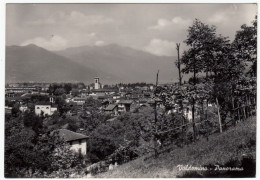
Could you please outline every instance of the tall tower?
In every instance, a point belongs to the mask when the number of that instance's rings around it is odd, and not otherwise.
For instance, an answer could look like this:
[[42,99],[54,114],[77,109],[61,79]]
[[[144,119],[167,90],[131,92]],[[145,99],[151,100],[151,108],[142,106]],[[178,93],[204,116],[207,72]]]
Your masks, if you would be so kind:
[[94,80],[94,89],[100,89],[100,86],[99,77],[95,77]]

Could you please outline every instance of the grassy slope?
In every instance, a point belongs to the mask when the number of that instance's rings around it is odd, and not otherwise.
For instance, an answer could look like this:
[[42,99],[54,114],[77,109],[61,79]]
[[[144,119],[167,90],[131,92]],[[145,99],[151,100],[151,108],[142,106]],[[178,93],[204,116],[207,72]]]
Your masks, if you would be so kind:
[[223,164],[232,158],[240,159],[244,153],[253,155],[254,159],[256,156],[255,145],[249,148],[245,145],[250,142],[255,141],[256,137],[256,117],[253,117],[244,122],[240,122],[236,127],[231,127],[226,131],[221,134],[215,134],[210,136],[208,142],[204,138],[197,142],[193,144],[186,146],[183,148],[176,148],[166,153],[160,155],[158,159],[150,158],[146,160],[142,157],[118,167],[114,170],[110,171],[97,175],[97,177],[116,178],[145,178],[152,177],[150,178],[167,177],[175,177],[181,173],[176,166],[180,164],[183,165],[188,165],[201,166],[207,164],[214,164],[218,163]]

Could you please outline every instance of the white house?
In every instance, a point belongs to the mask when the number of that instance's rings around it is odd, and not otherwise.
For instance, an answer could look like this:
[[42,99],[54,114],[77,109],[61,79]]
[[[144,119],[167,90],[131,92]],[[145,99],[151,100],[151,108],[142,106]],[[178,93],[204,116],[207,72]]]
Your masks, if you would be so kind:
[[85,102],[87,98],[84,98],[76,97],[71,100],[71,101],[76,103],[78,105],[83,105]]
[[28,107],[25,105],[21,105],[19,108],[19,110],[22,112],[26,112],[24,111],[28,110]]
[[57,112],[57,107],[53,107],[50,105],[35,105],[35,114],[37,115],[41,115],[43,111],[43,115],[52,115],[56,110]]
[[64,139],[64,141],[68,143],[70,145],[70,149],[77,153],[78,153],[82,155],[86,155],[87,153],[87,142],[88,136],[84,135],[85,134],[78,133],[65,129],[60,129],[58,130],[57,130],[60,137]]
[[192,111],[188,108],[184,108],[184,111],[183,112],[186,119],[190,122],[191,122],[192,118]]
[[129,112],[130,110],[131,104],[134,102],[131,100],[120,100],[118,103],[118,112]]

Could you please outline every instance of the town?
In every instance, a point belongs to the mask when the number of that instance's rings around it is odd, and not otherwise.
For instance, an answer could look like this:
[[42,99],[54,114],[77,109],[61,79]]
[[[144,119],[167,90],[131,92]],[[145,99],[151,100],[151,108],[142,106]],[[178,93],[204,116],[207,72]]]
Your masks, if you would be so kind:
[[[129,84],[105,85],[101,84],[100,79],[96,76],[92,84],[87,86],[82,83],[75,84],[69,83],[15,83],[6,84],[5,98],[6,96],[5,107],[5,114],[11,114],[15,113],[19,110],[23,114],[26,110],[34,112],[35,115],[47,117],[53,115],[55,112],[60,113],[61,106],[60,101],[61,96],[64,103],[62,106],[67,106],[66,112],[62,112],[69,116],[74,116],[78,118],[85,118],[90,112],[85,110],[83,106],[87,103],[89,99],[99,102],[99,112],[106,114],[111,116],[110,122],[115,117],[125,112],[129,112],[134,113],[139,111],[137,110],[147,107],[154,107],[155,101],[154,92],[155,86],[154,84],[138,83]],[[174,83],[176,91],[173,98],[173,106],[168,113],[177,113],[180,108],[176,100],[176,96],[178,95],[178,83]],[[184,111],[184,117],[190,122],[192,118],[191,106],[186,100]],[[156,106],[163,108],[163,104],[158,101]],[[208,106],[213,107],[210,102]],[[164,84],[160,86],[168,86]],[[35,100],[39,100],[39,102],[35,102]],[[83,130],[82,126],[79,130]]]
[[4,174],[6,178],[155,178],[256,177],[256,139],[257,97],[257,4],[96,4],[53,4],[7,4],[7,34],[5,67],[4,160]]

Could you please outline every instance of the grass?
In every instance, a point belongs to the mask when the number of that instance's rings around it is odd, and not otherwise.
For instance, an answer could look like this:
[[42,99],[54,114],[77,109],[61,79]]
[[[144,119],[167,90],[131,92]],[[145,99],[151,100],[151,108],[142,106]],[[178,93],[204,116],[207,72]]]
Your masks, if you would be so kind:
[[[254,160],[256,156],[256,148],[255,144],[256,140],[256,117],[251,118],[243,122],[241,122],[234,127],[230,127],[229,129],[225,131],[221,134],[214,134],[210,136],[208,142],[204,137],[195,143],[186,146],[182,148],[178,148],[176,147],[169,151],[159,155],[157,159],[152,158],[148,158],[142,157],[122,165],[111,171],[99,174],[95,177],[102,178],[163,178],[182,177],[186,172],[186,176],[187,175],[187,171],[179,171],[176,165],[190,165],[198,167],[211,164],[213,165],[218,164],[224,165],[234,160],[241,161],[243,154],[250,155]],[[188,173],[192,174],[194,172],[188,172]],[[195,177],[196,173],[192,176]]]

